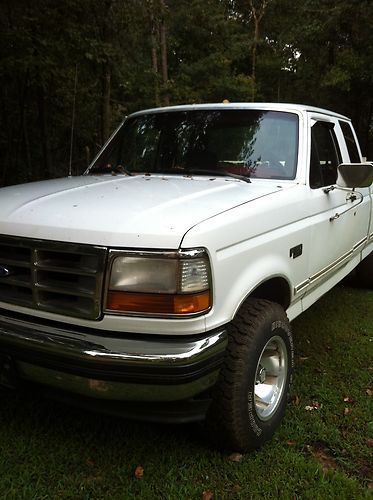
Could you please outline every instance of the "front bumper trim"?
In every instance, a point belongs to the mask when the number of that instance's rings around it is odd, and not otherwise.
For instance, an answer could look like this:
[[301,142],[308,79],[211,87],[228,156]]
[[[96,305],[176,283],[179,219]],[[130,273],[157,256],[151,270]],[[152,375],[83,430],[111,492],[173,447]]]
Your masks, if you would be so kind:
[[126,401],[175,401],[194,397],[214,385],[217,379],[227,343],[227,336],[225,328],[220,329],[193,337],[136,335],[123,333],[103,332],[96,336],[91,331],[75,329],[50,322],[36,323],[34,319],[4,315],[0,315],[0,353],[13,357],[20,378],[73,393],[96,398]]

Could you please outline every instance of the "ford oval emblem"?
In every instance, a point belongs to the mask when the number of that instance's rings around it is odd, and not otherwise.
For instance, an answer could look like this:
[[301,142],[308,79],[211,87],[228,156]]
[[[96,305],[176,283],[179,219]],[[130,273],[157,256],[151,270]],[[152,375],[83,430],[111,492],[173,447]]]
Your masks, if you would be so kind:
[[9,276],[14,272],[11,269],[2,265],[0,265],[0,278]]

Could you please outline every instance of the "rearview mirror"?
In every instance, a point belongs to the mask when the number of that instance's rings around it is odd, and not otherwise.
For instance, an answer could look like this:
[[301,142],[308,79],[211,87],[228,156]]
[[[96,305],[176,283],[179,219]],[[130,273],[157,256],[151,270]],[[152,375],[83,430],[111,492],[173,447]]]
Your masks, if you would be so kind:
[[338,166],[338,175],[336,183],[339,187],[348,188],[361,188],[368,187],[372,184],[373,180],[373,163],[368,162],[364,163],[343,163]]

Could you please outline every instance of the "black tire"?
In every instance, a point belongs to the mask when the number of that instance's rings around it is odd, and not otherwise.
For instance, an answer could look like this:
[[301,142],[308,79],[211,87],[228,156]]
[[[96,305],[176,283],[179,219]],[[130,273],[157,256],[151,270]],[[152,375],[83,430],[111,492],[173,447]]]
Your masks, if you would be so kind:
[[[256,449],[271,437],[279,425],[285,412],[294,362],[294,352],[290,324],[282,307],[275,303],[260,299],[248,299],[228,328],[229,339],[226,355],[219,379],[213,391],[213,399],[206,418],[207,431],[215,444],[220,448],[243,452]],[[278,396],[274,393],[267,407],[259,397],[258,391],[276,386],[277,378]],[[278,363],[278,376],[273,368]],[[264,381],[273,381],[273,385],[264,383]],[[261,382],[256,383],[259,377]]]
[[363,288],[368,288],[373,289],[373,251],[368,256],[364,258],[356,268],[355,271],[354,282],[355,286]]

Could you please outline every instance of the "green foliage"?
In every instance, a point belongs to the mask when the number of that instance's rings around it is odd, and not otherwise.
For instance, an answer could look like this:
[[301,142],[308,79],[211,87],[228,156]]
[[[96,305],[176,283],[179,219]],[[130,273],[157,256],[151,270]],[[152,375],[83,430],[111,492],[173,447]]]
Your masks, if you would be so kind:
[[[373,3],[368,0],[331,2],[324,0],[170,0],[66,0],[62,2],[44,0],[7,2],[0,3],[0,79],[2,90],[0,98],[0,148],[1,154],[0,185],[67,174],[68,168],[76,67],[78,72],[73,157],[73,173],[81,172],[106,138],[127,113],[162,102],[174,104],[199,102],[256,100],[302,102],[330,108],[353,117],[365,155],[373,156],[372,118],[373,114],[373,36],[370,23],[373,13]],[[166,28],[166,47],[167,81],[161,71],[162,54],[159,28],[162,21]],[[254,8],[258,12],[265,3],[266,7],[255,35]],[[154,68],[154,55],[158,58]]]

